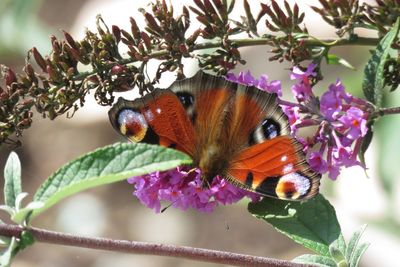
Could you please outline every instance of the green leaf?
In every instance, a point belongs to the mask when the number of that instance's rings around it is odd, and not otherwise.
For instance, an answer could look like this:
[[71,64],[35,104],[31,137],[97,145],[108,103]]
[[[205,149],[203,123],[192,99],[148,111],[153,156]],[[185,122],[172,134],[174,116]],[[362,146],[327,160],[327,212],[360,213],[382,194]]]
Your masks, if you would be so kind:
[[0,267],[7,267],[11,265],[11,261],[14,253],[13,254],[14,250],[18,244],[15,237],[12,237],[11,241],[9,245],[6,250],[2,251],[1,255],[0,256]]
[[11,152],[7,160],[4,171],[5,184],[4,185],[4,196],[5,204],[11,207],[15,207],[16,196],[21,193],[21,165],[18,156],[15,152]]
[[354,70],[356,70],[357,69],[346,60],[337,56],[338,55],[332,54],[327,54],[325,58],[326,58],[326,60],[327,64],[334,65],[341,65],[347,68]]
[[329,247],[330,254],[332,258],[336,259],[336,256],[332,254],[334,253],[338,253],[336,252],[339,251],[343,257],[344,260],[345,258],[346,249],[347,247],[345,241],[342,235],[340,235],[340,237],[330,244]]
[[393,26],[391,30],[382,38],[377,47],[373,52],[371,57],[368,62],[364,70],[364,77],[362,86],[364,94],[368,101],[373,102],[376,106],[380,107],[382,103],[383,90],[384,86],[384,67],[388,56],[391,50],[391,46],[393,42],[396,38],[398,34],[400,22],[400,18],[398,18],[396,22]]
[[336,263],[347,262],[345,256],[345,249],[347,248],[344,248],[344,252],[343,252],[339,249],[335,243],[333,243],[329,246],[329,250],[331,257]]
[[[9,245],[11,241],[11,238],[9,237],[4,236],[0,236],[0,245],[1,247],[5,247]],[[4,222],[0,222],[3,224],[4,224]]]
[[363,138],[361,142],[360,149],[358,153],[358,158],[359,156],[360,161],[364,166],[365,164],[365,154],[368,148],[371,143],[373,136],[373,127],[374,121],[370,121],[367,125],[368,130],[366,135]]
[[29,220],[33,211],[40,209],[44,207],[44,203],[39,201],[34,201],[32,202],[31,202],[25,207],[17,210],[16,213],[11,216],[11,220],[17,224],[22,225],[27,225],[29,222]]
[[316,255],[309,254],[305,254],[295,258],[293,261],[294,262],[302,264],[312,264],[312,266],[329,267],[337,267],[336,262],[330,258],[326,256]]
[[235,5],[235,1],[237,0],[231,0],[229,5],[227,13],[229,13],[227,14],[231,13]]
[[348,244],[345,256],[346,256],[347,262],[351,262],[351,261],[355,254],[358,246],[359,241],[362,235],[366,228],[366,225],[363,225],[359,230],[354,233],[353,234]]
[[66,164],[47,179],[39,188],[34,197],[34,201],[39,201],[44,203],[43,207],[33,211],[31,218],[36,216],[62,199],[77,192],[90,188],[123,180],[129,177],[136,176],[156,171],[160,171],[191,163],[190,157],[176,150],[164,148],[164,147],[139,143],[140,144],[126,143],[117,143],[117,144],[98,149]]
[[323,256],[330,257],[329,247],[332,243],[336,244],[337,248],[342,251],[344,246],[344,241],[336,215],[334,208],[330,204],[321,194],[305,202],[291,202],[275,199],[265,198],[260,202],[254,203],[250,203],[248,209],[253,215],[268,222],[277,230],[303,246],[310,249]]
[[22,231],[21,236],[19,243],[19,250],[22,250],[29,246],[33,245],[35,242],[35,240],[33,234],[28,231],[24,230],[26,231]]
[[362,256],[369,246],[369,244],[368,243],[364,243],[360,245],[359,245],[354,252],[350,261],[350,267],[356,267],[358,266]]

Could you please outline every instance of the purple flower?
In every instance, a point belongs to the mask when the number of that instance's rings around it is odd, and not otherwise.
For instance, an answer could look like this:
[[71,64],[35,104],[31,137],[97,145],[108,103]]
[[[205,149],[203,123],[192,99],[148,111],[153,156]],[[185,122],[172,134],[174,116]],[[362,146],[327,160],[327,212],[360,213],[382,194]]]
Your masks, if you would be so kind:
[[297,125],[301,123],[301,120],[299,111],[299,107],[297,106],[282,105],[283,112],[285,113],[288,118],[291,130],[291,134],[294,135],[297,131]]
[[368,130],[367,125],[367,120],[363,117],[365,116],[364,112],[360,109],[356,107],[350,107],[346,112],[346,114],[339,118],[339,120],[348,130],[345,134],[346,138],[350,139],[351,140],[355,140],[361,137],[365,136]]
[[357,162],[353,160],[352,155],[352,151],[351,147],[340,146],[338,147],[333,149],[333,163],[334,161],[335,165],[340,166],[350,167],[358,164],[357,163]]
[[340,168],[337,166],[330,164],[332,165],[328,165],[328,172],[327,170],[329,178],[333,180],[336,180],[340,173]]
[[237,77],[232,73],[228,73],[225,77],[227,80],[238,83],[244,84],[250,86],[254,86],[260,89],[270,93],[276,93],[280,98],[282,95],[281,82],[277,80],[274,80],[270,82],[268,82],[268,76],[266,75],[261,75],[259,80],[255,79],[251,74],[249,70],[245,73],[241,71]]
[[[314,95],[310,84],[311,76],[316,77],[315,64],[310,64],[305,71],[297,67],[293,68],[290,78],[297,81],[292,87],[292,91],[298,103],[292,103],[281,100],[283,110],[288,117],[291,125],[292,133],[296,133],[299,128],[307,127],[318,125],[314,135],[305,139],[297,137],[298,140],[303,140],[302,144],[307,148],[306,152],[310,153],[308,159],[311,168],[320,173],[327,173],[331,179],[336,179],[339,174],[342,167],[361,166],[360,162],[356,158],[361,145],[361,138],[368,132],[367,125],[368,113],[363,110],[368,110],[368,103],[364,100],[354,97],[345,91],[343,84],[338,80],[333,84],[331,84],[326,92],[322,94],[320,100]],[[320,147],[319,151],[313,151],[313,147],[318,146]]]
[[291,80],[297,80],[303,82],[308,82],[310,76],[316,77],[317,75],[317,74],[314,70],[316,66],[314,63],[312,63],[308,65],[306,71],[301,70],[299,67],[295,66],[294,66],[291,74],[290,77]]
[[335,121],[339,116],[339,115],[342,110],[342,102],[335,92],[331,91],[327,91],[322,95],[320,103],[320,108],[321,112],[325,117],[327,119],[330,121]]
[[211,212],[220,204],[225,205],[234,203],[240,200],[244,197],[248,197],[253,201],[257,201],[260,197],[258,194],[247,191],[237,187],[231,184],[224,179],[218,176],[215,177],[209,188],[203,186],[201,178],[201,173],[199,169],[195,169],[189,170],[188,167],[178,167],[178,168],[163,172],[157,172],[128,179],[128,182],[135,184],[135,189],[134,194],[143,204],[159,213],[161,210],[161,202],[166,202],[174,207],[182,210],[186,210],[190,208],[196,209],[203,212]]
[[343,100],[347,103],[351,103],[353,98],[350,94],[346,93],[343,85],[340,80],[337,80],[335,84],[330,84],[328,91],[323,94],[321,98],[320,105],[321,113],[325,115],[326,118],[330,121],[334,121],[338,119],[343,108],[344,103]]
[[324,160],[323,156],[320,152],[316,151],[312,151],[308,159],[308,161],[310,165],[311,168],[317,172],[322,174],[327,172],[328,168],[327,162]]
[[312,89],[310,85],[311,84],[299,83],[297,84],[296,84],[291,87],[292,91],[298,102],[302,102],[308,100],[312,95]]
[[247,73],[241,72],[240,72],[238,77],[237,80],[238,83],[249,85],[254,85],[258,82],[257,81],[251,74],[250,71],[245,72]]
[[315,77],[317,75],[314,71],[316,65],[314,64],[309,64],[306,70],[306,71],[301,70],[300,68],[296,66],[294,67],[290,76],[291,80],[297,80],[298,83],[295,84],[291,87],[292,91],[298,102],[302,102],[308,100],[312,97],[314,96],[312,91],[312,87],[310,83],[310,77],[313,76]]
[[346,103],[350,103],[352,101],[353,97],[352,95],[346,92],[345,93],[345,88],[339,79],[337,79],[336,83],[329,86],[329,91],[330,91],[334,92],[337,96],[337,97],[342,99],[345,100]]
[[276,93],[280,98],[282,95],[281,82],[277,80],[274,80],[269,83],[268,82],[268,76],[266,75],[261,75],[257,85],[254,85],[257,87],[261,89],[270,93]]

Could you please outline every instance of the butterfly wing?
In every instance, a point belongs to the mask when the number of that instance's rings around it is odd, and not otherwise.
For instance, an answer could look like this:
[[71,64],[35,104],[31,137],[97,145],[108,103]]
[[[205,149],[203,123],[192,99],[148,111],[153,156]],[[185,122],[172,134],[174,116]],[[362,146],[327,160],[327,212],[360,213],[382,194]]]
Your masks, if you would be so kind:
[[235,157],[230,166],[227,176],[242,187],[255,191],[264,195],[282,199],[293,200],[301,200],[310,198],[314,196],[318,193],[320,176],[311,169],[305,160],[301,145],[293,137],[287,136],[279,136],[263,142],[256,144],[245,149]]
[[193,125],[186,114],[185,110],[177,96],[168,89],[156,89],[144,97],[129,101],[119,97],[117,102],[109,112],[110,122],[117,131],[130,140],[134,142],[143,142],[153,144],[158,144],[167,147],[171,147],[191,155],[193,154],[194,148],[195,138]]
[[[227,128],[225,127],[227,114],[232,98],[232,91],[230,83],[221,77],[213,76],[200,71],[196,75],[188,79],[183,79],[172,84],[170,88],[179,98],[194,126],[196,137],[195,152],[194,150],[193,161],[194,165],[200,167],[204,176],[215,176],[223,166],[227,165],[229,158],[220,156],[229,148],[228,139],[220,137],[225,137]],[[207,180],[214,177],[208,177]]]
[[230,143],[243,145],[241,149],[231,159],[226,175],[232,182],[244,188],[264,195],[287,200],[301,200],[310,198],[318,193],[319,182],[320,176],[311,169],[305,159],[301,144],[289,135],[289,124],[286,116],[276,102],[276,95],[265,92],[253,87],[240,85],[237,89],[233,108],[230,113],[231,122],[229,133]]

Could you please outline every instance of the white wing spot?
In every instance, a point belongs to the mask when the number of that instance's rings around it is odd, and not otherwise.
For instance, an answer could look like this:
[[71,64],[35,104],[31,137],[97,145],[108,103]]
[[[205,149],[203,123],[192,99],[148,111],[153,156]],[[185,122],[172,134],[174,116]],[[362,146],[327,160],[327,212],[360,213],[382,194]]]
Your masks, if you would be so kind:
[[279,182],[288,182],[292,183],[295,187],[296,190],[300,195],[301,196],[305,195],[308,191],[310,187],[310,183],[309,179],[302,175],[296,172],[292,173],[286,174],[282,176]]
[[288,164],[283,167],[283,173],[287,174],[293,171],[293,164],[291,163]]

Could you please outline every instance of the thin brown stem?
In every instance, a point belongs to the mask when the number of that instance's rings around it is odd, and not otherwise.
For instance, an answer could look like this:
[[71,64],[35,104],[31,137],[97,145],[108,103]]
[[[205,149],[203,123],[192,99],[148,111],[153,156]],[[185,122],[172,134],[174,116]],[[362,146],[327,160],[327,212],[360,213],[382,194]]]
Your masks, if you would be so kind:
[[[355,40],[343,39],[324,39],[320,40],[312,38],[304,39],[305,46],[316,47],[323,47],[346,46],[350,45],[357,46],[376,46],[379,42],[379,38],[374,38],[360,37]],[[239,47],[269,45],[271,44],[271,38],[245,38],[243,39],[230,39],[230,42],[235,43]],[[200,50],[220,47],[222,41],[212,41],[194,45],[193,50],[195,51]],[[166,50],[160,50],[149,53],[147,57],[157,59],[169,55],[170,51]],[[95,74],[97,70],[92,71],[84,72],[78,74],[71,79],[73,80],[81,80],[91,75]],[[129,64],[135,62],[137,59],[127,58],[118,62],[121,64]],[[109,66],[111,68],[114,64]]]
[[16,225],[0,224],[0,235],[10,237],[20,237],[22,231],[27,230],[32,234],[36,241],[47,243],[71,246],[118,252],[162,256],[182,258],[198,261],[209,262],[221,264],[227,264],[235,266],[254,266],[277,267],[289,267],[312,266],[310,265],[299,264],[288,261],[248,255],[191,247],[148,243],[142,242],[122,240],[117,240],[105,238],[84,237],[41,229],[32,227],[24,229]]
[[373,119],[387,115],[400,114],[400,107],[392,107],[388,108],[381,108],[375,111],[371,114],[371,118],[373,118]]

